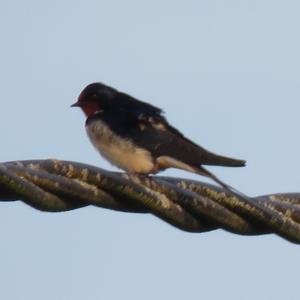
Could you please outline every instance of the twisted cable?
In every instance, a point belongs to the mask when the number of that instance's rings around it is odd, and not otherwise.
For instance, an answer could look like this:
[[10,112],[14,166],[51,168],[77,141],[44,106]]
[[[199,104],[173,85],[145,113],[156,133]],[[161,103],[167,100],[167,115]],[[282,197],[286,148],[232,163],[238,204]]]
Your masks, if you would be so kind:
[[75,209],[90,205],[131,213],[151,213],[178,228],[190,232],[205,232],[221,228],[230,232],[243,235],[257,235],[274,233],[294,243],[300,244],[300,193],[273,194],[255,197],[251,197],[235,192],[228,191],[214,185],[186,179],[157,176],[147,176],[129,175],[125,173],[112,172],[92,166],[76,162],[53,160],[32,160],[0,163],[0,201],[13,201],[20,200],[39,210],[51,212],[61,212]]

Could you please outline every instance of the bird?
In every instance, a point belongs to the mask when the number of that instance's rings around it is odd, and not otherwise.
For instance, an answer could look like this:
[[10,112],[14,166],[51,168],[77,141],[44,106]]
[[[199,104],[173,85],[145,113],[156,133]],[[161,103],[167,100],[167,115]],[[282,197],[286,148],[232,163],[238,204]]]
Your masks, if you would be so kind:
[[87,134],[91,142],[104,158],[106,158],[109,162],[130,174],[147,175],[155,174],[169,168],[175,168],[180,169],[208,177],[227,189],[231,187],[222,181],[215,175],[202,166],[207,165],[234,167],[240,167],[245,166],[246,161],[216,154],[205,149],[189,139],[177,129],[170,124],[165,117],[163,110],[149,103],[137,99],[123,92],[99,82],[95,82],[86,86],[80,94],[76,102],[70,107],[80,107],[86,116],[86,120],[85,125]]

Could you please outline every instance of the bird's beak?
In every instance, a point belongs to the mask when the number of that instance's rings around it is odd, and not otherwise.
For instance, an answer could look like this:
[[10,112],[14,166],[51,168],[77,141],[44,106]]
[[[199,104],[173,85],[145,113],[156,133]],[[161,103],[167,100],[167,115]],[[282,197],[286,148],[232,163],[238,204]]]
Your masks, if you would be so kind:
[[80,107],[83,105],[81,103],[77,102],[73,104],[69,107]]

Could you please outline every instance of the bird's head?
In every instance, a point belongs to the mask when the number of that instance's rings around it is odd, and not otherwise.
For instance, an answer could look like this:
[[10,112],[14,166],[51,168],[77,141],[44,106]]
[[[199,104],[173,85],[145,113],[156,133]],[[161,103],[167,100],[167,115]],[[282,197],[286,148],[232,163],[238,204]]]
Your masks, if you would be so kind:
[[87,117],[88,117],[96,112],[104,110],[107,106],[110,100],[114,95],[116,92],[116,90],[101,83],[92,83],[85,87],[83,91],[80,94],[76,103],[70,106],[73,107],[80,107],[84,112]]

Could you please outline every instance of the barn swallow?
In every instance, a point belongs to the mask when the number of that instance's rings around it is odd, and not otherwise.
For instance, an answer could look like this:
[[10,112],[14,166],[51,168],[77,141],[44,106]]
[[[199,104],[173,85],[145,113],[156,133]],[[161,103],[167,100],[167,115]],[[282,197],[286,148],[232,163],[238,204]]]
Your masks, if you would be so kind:
[[85,88],[80,94],[77,102],[72,105],[72,108],[76,106],[81,108],[87,117],[85,126],[88,135],[92,143],[102,156],[113,164],[129,173],[146,174],[144,175],[153,174],[168,168],[176,168],[181,169],[209,177],[224,187],[229,187],[201,165],[210,165],[236,167],[244,166],[246,161],[218,155],[211,152],[198,145],[187,138],[180,132],[169,124],[164,116],[162,110],[148,103],[136,99],[129,95],[101,83],[92,83]]

